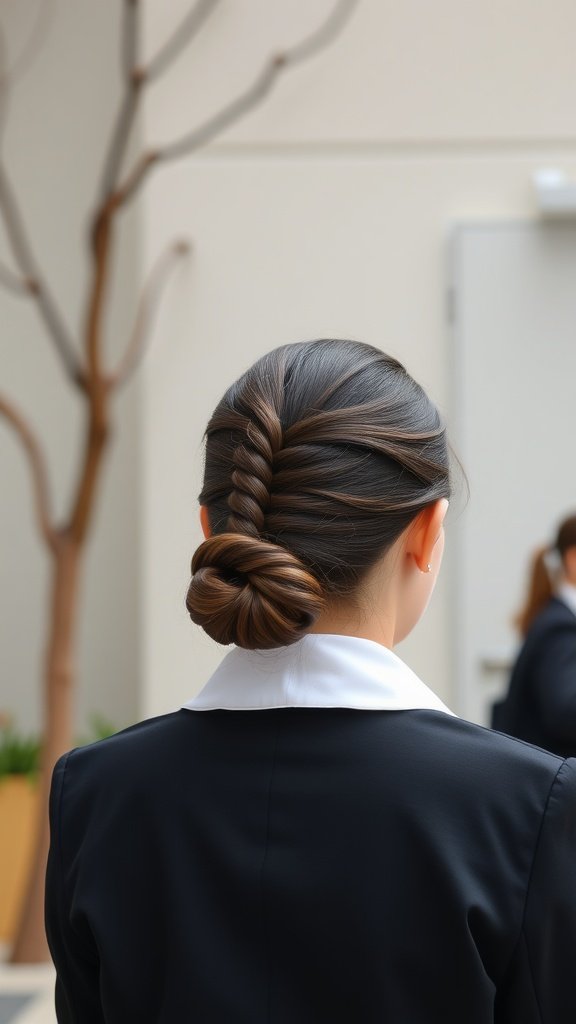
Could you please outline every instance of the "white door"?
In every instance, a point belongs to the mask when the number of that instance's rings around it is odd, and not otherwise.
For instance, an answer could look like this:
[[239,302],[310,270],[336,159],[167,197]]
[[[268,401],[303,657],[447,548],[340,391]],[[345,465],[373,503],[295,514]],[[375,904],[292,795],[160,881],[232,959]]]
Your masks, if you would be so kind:
[[576,227],[567,224],[508,223],[460,226],[454,231],[450,247],[450,283],[453,348],[453,411],[451,435],[470,482],[470,501],[453,524],[452,567],[456,682],[460,715],[484,723],[488,721],[490,704],[503,690],[518,641],[511,621],[519,606],[526,584],[529,555],[537,546],[552,540],[557,521],[576,508]]

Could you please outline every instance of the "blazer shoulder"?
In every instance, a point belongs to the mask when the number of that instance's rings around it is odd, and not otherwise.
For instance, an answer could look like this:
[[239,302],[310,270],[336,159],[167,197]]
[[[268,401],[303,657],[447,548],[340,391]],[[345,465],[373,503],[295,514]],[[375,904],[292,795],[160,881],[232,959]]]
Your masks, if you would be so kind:
[[417,712],[420,718],[424,745],[429,744],[434,761],[445,768],[448,777],[450,766],[458,765],[456,775],[461,784],[468,776],[471,785],[474,780],[491,785],[497,785],[499,780],[505,781],[507,785],[523,785],[528,779],[545,788],[552,782],[564,761],[562,757],[519,739],[463,719],[450,717],[436,712]]
[[176,711],[137,723],[109,737],[84,746],[75,748],[61,758],[57,766],[79,779],[89,780],[92,776],[101,782],[107,776],[119,780],[146,774],[148,768],[157,771],[163,759],[170,759],[171,754],[179,745],[179,740],[183,737],[185,725],[183,713]]
[[552,597],[548,603],[535,619],[529,631],[527,639],[532,635],[538,636],[551,630],[561,628],[576,631],[576,615],[563,601],[556,597]]
[[549,642],[572,643],[576,637],[576,616],[563,602],[556,598],[552,598],[542,611],[538,615],[532,624],[518,652],[512,674],[512,682],[515,677],[523,678],[525,674],[531,675],[536,663],[540,664],[540,659],[549,651]]

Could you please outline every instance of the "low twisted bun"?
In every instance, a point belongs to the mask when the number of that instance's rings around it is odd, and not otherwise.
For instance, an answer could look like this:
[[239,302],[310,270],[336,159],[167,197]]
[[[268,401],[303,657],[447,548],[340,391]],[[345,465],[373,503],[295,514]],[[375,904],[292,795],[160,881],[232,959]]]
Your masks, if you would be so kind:
[[192,561],[192,579],[188,591],[186,605],[192,620],[199,625],[217,642],[225,645],[234,644],[247,649],[268,649],[291,644],[303,636],[323,609],[324,599],[321,585],[297,557],[279,546],[257,538],[233,533],[222,533],[205,540],[196,551]]

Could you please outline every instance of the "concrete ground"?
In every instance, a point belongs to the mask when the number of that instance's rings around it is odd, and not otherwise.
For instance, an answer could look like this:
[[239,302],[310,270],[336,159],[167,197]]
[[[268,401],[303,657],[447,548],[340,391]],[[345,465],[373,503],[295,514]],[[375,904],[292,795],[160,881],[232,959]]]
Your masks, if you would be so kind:
[[51,964],[13,966],[0,962],[0,1024],[57,1024],[54,1008],[54,969]]

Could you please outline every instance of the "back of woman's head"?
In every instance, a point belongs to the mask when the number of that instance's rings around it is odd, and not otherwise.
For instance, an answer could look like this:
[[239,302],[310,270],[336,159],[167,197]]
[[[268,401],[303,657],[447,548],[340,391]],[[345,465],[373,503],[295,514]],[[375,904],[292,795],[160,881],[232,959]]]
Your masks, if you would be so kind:
[[562,521],[558,529],[554,542],[538,549],[533,556],[529,576],[528,590],[524,604],[516,619],[516,624],[522,636],[526,636],[533,622],[553,596],[556,584],[563,573],[564,565],[568,551],[576,547],[576,515],[572,515]]
[[194,553],[187,605],[191,618],[218,642],[253,649],[278,647],[299,640],[331,599],[352,595],[364,576],[424,508],[449,495],[449,460],[444,427],[433,403],[397,360],[368,345],[350,341],[323,340],[280,347],[257,361],[225,394],[208,423],[204,485],[199,500],[206,508],[212,535]]

